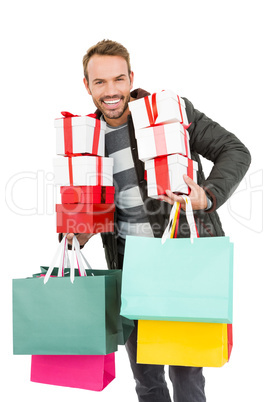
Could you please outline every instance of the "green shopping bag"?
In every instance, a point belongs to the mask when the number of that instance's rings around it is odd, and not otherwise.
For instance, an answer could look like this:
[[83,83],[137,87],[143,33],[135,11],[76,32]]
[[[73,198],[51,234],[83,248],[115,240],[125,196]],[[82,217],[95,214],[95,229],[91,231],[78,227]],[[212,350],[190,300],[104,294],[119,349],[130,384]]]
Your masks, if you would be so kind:
[[[134,329],[135,325],[134,326],[134,321],[123,316],[119,314],[118,317],[118,324],[117,328],[118,338],[118,345],[125,345],[126,342]],[[117,286],[118,298],[120,302],[120,307],[121,305],[121,298],[122,278],[122,270],[120,270],[120,275],[117,275],[116,278],[117,282]]]
[[[120,300],[118,292],[118,283],[121,279],[121,270],[84,270],[79,245],[73,248],[72,258],[75,253],[79,264],[80,277],[72,262],[69,271],[69,276],[63,276],[65,271],[63,262],[66,254],[66,239],[64,237],[49,269],[43,268],[48,273],[44,276],[13,280],[13,354],[50,355],[99,355],[112,353],[117,350],[118,340],[118,335]],[[61,252],[60,269],[54,268],[54,262]]]
[[[181,239],[182,238],[173,239],[167,238],[164,243],[162,239],[127,236],[126,241],[122,280],[121,315],[133,319],[222,323],[232,323],[233,277],[233,245],[228,237],[195,238],[195,225],[191,207],[188,203],[186,214],[191,231],[191,238]],[[167,228],[173,226],[171,221]]]
[[[118,314],[117,329],[117,344],[120,345],[125,345],[125,344],[132,332],[134,328],[134,321]],[[113,274],[113,272],[117,272],[115,276],[116,280],[117,296],[119,301],[121,301],[121,294],[122,274],[122,270],[113,270],[108,274]],[[49,267],[44,267],[40,266],[42,274],[46,274]],[[68,268],[64,270],[64,276],[70,276],[70,271]],[[92,272],[96,273],[90,267],[90,271],[86,269],[86,274],[90,276]],[[56,268],[52,271],[52,275],[57,276],[58,274],[58,269]],[[79,276],[78,268],[75,272],[75,276]],[[104,274],[107,274],[107,270],[102,271],[98,270],[97,272],[104,272]],[[40,273],[35,275],[36,276],[40,276]]]

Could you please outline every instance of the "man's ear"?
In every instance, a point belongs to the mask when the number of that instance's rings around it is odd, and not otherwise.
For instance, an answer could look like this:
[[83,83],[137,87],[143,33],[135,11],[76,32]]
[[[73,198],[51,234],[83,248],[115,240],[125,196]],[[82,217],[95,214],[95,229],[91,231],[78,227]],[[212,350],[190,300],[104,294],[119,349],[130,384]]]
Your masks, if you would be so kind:
[[89,94],[90,95],[91,95],[91,91],[90,91],[87,79],[84,77],[83,80],[84,84],[86,89]]

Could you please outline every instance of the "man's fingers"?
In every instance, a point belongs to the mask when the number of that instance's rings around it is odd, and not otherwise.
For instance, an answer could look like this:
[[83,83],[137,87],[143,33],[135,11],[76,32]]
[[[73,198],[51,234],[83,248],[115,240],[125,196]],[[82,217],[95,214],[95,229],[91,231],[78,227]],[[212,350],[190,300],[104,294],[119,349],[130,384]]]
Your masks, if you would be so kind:
[[183,178],[185,182],[190,188],[191,189],[196,188],[194,187],[198,186],[190,177],[185,174],[184,173]]
[[74,235],[74,233],[68,233],[67,235],[67,239],[71,241],[73,239]]
[[63,238],[66,234],[67,236],[66,237],[69,244],[72,244],[72,240],[74,236],[74,233],[63,233]]
[[159,195],[158,197],[159,199],[168,203],[172,205],[174,204],[174,200],[173,200],[167,196],[163,195]]
[[169,190],[166,190],[166,195],[159,195],[159,199],[168,203],[172,205],[176,202],[178,202],[182,204],[182,206],[186,203],[182,197],[175,194]]
[[185,202],[182,196],[177,195],[172,192],[173,191],[167,190],[166,189],[166,193],[167,197],[173,201],[173,203],[176,202],[184,203]]

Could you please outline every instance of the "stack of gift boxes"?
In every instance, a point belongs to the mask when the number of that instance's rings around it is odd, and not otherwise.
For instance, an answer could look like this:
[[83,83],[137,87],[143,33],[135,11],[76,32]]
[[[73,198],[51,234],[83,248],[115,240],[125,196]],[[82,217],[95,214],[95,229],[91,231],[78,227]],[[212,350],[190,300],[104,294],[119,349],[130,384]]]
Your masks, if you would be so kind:
[[94,115],[81,116],[73,115],[67,112],[62,112],[63,118],[55,119],[56,137],[56,154],[61,155],[53,160],[54,170],[54,180],[55,184],[60,186],[61,200],[61,204],[56,204],[57,233],[89,233],[114,232],[114,213],[115,209],[114,200],[113,171],[113,159],[105,156],[105,146],[104,146],[106,122],[96,119]]
[[163,91],[130,103],[129,104],[130,111],[131,110],[137,143],[139,159],[145,162],[145,166],[148,192],[148,196],[154,198],[164,194],[167,189],[175,193],[189,194],[189,189],[182,177],[185,173],[196,182],[197,180],[197,162],[191,160],[189,141],[189,134],[187,130],[189,125],[186,113],[184,100],[170,91]]

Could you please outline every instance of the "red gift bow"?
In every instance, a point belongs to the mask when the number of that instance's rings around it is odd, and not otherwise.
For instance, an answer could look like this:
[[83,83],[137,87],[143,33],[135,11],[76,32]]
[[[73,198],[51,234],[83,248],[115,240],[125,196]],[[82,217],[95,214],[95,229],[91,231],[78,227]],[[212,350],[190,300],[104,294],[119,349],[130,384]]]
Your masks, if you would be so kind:
[[[64,135],[64,139],[65,155],[71,156],[74,155],[73,152],[72,126],[72,117],[81,117],[81,115],[75,115],[71,113],[66,111],[62,111],[61,113],[64,117],[63,121]],[[99,142],[100,132],[100,120],[96,118],[96,114],[89,114],[85,116],[95,118],[95,125],[93,137],[92,151],[91,155],[97,155]]]
[[[96,164],[97,180],[97,184],[98,186],[102,186],[102,180],[103,162],[103,158],[98,156],[94,156],[96,157]],[[78,156],[88,156],[88,154],[74,154],[71,156],[66,156],[68,157],[68,161],[69,175],[70,186],[73,186],[73,173],[72,158]]]
[[[155,124],[156,120],[158,116],[158,112],[156,100],[156,93],[153,93],[151,97],[152,97],[152,108],[149,101],[149,96],[145,97],[144,98],[146,109],[149,121],[150,126],[156,125]],[[184,125],[182,109],[180,99],[181,98],[177,95],[180,112],[181,118],[181,124]],[[165,123],[160,123],[163,124]]]

